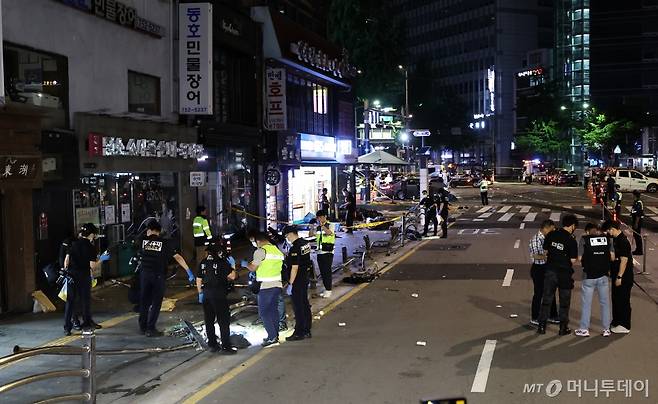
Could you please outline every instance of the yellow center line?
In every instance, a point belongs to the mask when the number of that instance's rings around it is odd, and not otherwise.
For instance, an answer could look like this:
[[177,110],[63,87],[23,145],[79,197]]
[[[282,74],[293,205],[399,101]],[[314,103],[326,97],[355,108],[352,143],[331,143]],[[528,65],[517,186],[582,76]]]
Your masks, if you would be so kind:
[[[238,365],[222,376],[204,387],[183,401],[183,404],[193,404],[199,402],[207,397],[223,385],[227,383],[252,366],[270,354],[273,350],[260,349],[262,350],[244,362]],[[329,313],[339,305],[343,303],[365,288],[373,283],[364,283],[357,286],[339,298],[322,309],[325,315]],[[401,256],[397,258],[381,271],[379,275],[383,275],[394,267],[401,261],[407,258],[422,246],[430,241],[426,239]]]

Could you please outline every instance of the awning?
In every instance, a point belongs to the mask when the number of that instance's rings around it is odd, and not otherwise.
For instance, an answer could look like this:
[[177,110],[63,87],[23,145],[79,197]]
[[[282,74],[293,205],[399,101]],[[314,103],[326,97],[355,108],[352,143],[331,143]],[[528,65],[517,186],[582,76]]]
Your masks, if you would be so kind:
[[381,150],[378,150],[358,157],[358,163],[361,164],[389,165],[407,165],[408,163],[403,160],[399,159],[399,158]]

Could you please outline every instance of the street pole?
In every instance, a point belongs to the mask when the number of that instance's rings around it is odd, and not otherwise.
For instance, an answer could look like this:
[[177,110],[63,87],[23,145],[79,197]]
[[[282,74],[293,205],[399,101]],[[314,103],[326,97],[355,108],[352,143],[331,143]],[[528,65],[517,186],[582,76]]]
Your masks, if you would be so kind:
[[[367,99],[364,102],[364,110],[363,114],[364,130],[364,137],[365,153],[367,154],[369,151],[369,133],[370,129],[369,114],[369,103]],[[368,203],[370,202],[370,193],[369,168],[370,167],[366,166],[365,173],[365,189],[366,187],[365,195],[365,202]]]

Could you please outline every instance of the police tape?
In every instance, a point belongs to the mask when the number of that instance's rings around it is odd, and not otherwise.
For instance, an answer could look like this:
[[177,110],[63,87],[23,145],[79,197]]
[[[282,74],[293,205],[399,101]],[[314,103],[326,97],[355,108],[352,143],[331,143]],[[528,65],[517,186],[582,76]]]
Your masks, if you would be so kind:
[[[347,229],[357,229],[377,227],[387,223],[395,222],[401,219],[403,215],[401,215],[388,220],[359,224],[351,226],[345,226],[341,225],[342,228]],[[295,223],[285,221],[281,221],[272,219],[253,214],[242,209],[232,208],[236,213],[243,214],[250,217],[261,220],[265,221],[269,221],[277,223],[286,225]]]

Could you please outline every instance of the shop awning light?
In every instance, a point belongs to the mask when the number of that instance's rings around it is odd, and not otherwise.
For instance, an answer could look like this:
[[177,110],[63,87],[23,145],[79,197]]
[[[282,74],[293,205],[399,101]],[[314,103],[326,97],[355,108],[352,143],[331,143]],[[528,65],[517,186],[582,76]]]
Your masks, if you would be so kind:
[[202,162],[200,161],[205,161],[210,157],[207,155],[203,155],[199,157],[198,156],[197,161]]

